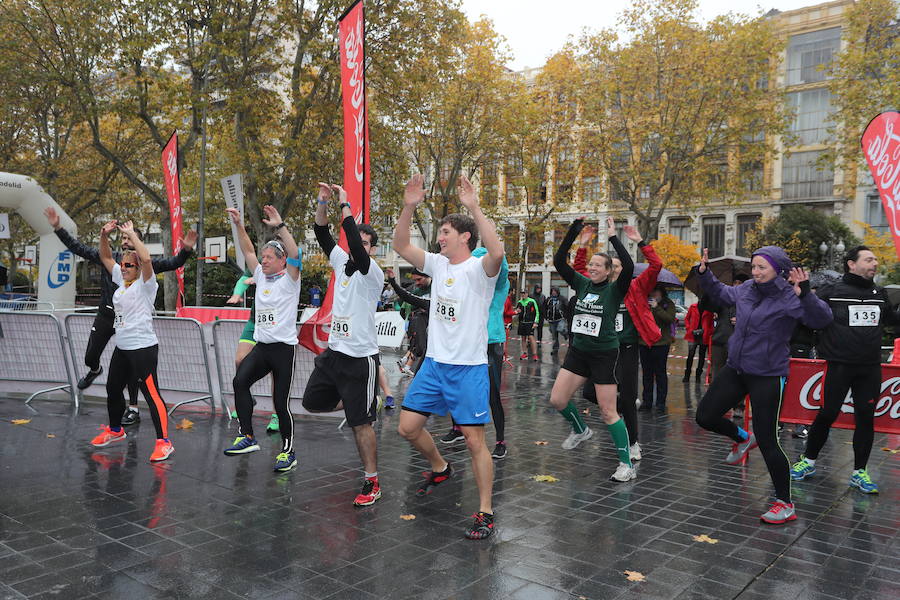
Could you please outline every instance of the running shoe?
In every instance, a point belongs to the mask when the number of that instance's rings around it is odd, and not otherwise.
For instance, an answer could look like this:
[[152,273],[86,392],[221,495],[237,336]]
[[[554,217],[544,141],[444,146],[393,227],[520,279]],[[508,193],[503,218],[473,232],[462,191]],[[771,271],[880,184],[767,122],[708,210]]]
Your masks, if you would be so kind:
[[276,433],[280,431],[278,414],[274,413],[270,416],[270,421],[266,428],[267,433]]
[[520,356],[520,360],[526,360],[528,357],[527,353],[522,353]]
[[465,531],[465,536],[469,539],[477,540],[484,539],[491,536],[495,532],[494,521],[494,515],[489,513],[479,512],[473,515],[474,521],[473,525]]
[[615,472],[610,476],[610,480],[618,482],[625,482],[637,478],[637,474],[635,468],[624,463],[620,462]]
[[792,465],[791,470],[791,479],[795,481],[801,481],[808,477],[813,476],[816,472],[815,465],[809,462],[809,461],[805,456],[801,455],[800,460]]
[[360,494],[357,495],[354,501],[354,506],[360,507],[374,504],[381,496],[380,486],[377,479],[365,479]]
[[751,450],[758,445],[754,434],[751,432],[747,440],[741,443],[737,444],[736,448],[731,451],[727,456],[725,462],[732,465],[740,463],[748,453]]
[[782,524],[788,521],[796,520],[796,515],[793,503],[786,503],[779,500],[776,500],[768,511],[761,515],[760,519],[764,522],[770,524]]
[[574,449],[582,442],[593,436],[593,432],[588,426],[581,434],[577,433],[573,430],[562,444],[562,448],[568,450]]
[[440,438],[440,441],[445,444],[450,444],[461,441],[465,439],[463,434],[461,430],[454,428],[452,428],[449,432]]
[[537,355],[533,355],[532,358],[532,360],[536,362],[539,361],[539,356]]
[[857,488],[861,491],[867,494],[878,494],[879,492],[877,485],[872,481],[866,469],[862,469],[854,471],[850,478],[850,485]]
[[101,365],[97,371],[93,371],[89,370],[77,383],[77,387],[79,390],[83,390],[89,387],[93,382],[103,371],[103,367]]
[[290,452],[282,452],[277,455],[273,470],[277,472],[287,472],[297,466],[297,462],[294,451]]
[[386,409],[394,409],[395,407],[395,401],[393,397],[394,396],[386,396],[383,407]]
[[100,428],[102,432],[92,439],[91,444],[96,447],[104,447],[119,440],[123,440],[127,437],[125,431],[120,429],[118,432],[112,431],[109,426],[104,426]]
[[440,472],[429,471],[422,473],[426,480],[416,492],[417,496],[423,496],[429,494],[433,488],[451,478],[453,474],[453,469],[448,461],[446,468]]
[[121,422],[122,426],[129,426],[139,422],[140,420],[140,414],[138,410],[134,407],[129,405],[122,417]]
[[795,438],[804,439],[808,438],[808,427],[804,425],[797,425],[792,433],[792,437]]
[[231,418],[233,419],[237,419],[238,417],[236,410],[232,410],[231,413]]
[[167,459],[174,452],[174,448],[171,442],[167,439],[157,439],[154,450],[150,457],[150,462],[159,462]]
[[629,457],[632,462],[639,461],[642,459],[642,454],[640,444],[636,442],[630,445],[629,450]]
[[258,443],[254,438],[246,436],[238,436],[234,441],[232,445],[224,450],[224,454],[230,456],[244,454],[260,450],[260,447]]
[[495,459],[504,459],[507,455],[507,448],[505,442],[497,442],[491,456]]

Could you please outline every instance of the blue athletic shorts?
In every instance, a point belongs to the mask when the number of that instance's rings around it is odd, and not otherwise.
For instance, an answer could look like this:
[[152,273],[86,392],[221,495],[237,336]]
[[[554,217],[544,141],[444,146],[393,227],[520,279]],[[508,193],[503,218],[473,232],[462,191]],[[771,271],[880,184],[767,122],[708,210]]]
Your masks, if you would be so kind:
[[489,423],[491,415],[489,402],[490,388],[488,365],[454,365],[435,362],[432,358],[426,357],[407,391],[401,408],[419,413],[445,415],[449,412],[457,425],[479,425]]

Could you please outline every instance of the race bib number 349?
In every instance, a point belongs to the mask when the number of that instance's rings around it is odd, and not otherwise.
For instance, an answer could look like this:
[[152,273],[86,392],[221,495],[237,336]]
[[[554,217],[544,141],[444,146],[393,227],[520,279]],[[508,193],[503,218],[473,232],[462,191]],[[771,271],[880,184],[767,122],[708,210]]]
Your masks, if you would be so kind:
[[436,299],[435,314],[437,318],[445,322],[455,324],[459,322],[460,318],[460,300],[448,298],[438,295]]
[[587,315],[576,315],[573,320],[572,331],[571,332],[595,337],[599,335],[602,319],[603,318]]
[[851,305],[849,308],[849,324],[851,327],[870,326],[877,326],[880,319],[880,307],[868,305]]

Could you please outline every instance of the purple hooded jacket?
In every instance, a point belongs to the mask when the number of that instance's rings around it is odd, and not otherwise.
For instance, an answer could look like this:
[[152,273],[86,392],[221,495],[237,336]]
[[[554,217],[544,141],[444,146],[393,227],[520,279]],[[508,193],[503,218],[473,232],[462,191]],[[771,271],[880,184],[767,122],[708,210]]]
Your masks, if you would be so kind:
[[784,251],[777,246],[766,246],[754,252],[753,256],[762,255],[775,262],[781,275],[768,282],[759,285],[751,279],[736,287],[727,286],[716,279],[709,269],[700,275],[700,284],[713,303],[722,306],[736,306],[736,323],[733,334],[729,340],[727,365],[742,373],[764,376],[784,376],[788,375],[790,354],[789,341],[798,320],[812,329],[822,329],[832,322],[833,316],[828,305],[811,292],[798,297],[792,285],[787,282],[786,277],[793,265]]

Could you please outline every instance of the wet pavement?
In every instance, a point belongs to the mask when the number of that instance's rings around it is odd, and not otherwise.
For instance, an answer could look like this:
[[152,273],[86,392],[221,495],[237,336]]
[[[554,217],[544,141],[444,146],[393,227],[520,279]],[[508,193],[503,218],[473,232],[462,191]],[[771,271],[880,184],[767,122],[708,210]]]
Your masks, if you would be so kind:
[[[640,413],[642,459],[637,481],[619,485],[607,480],[618,462],[596,407],[580,402],[596,435],[572,452],[560,449],[568,426],[546,403],[559,361],[544,344],[540,363],[513,361],[504,373],[503,400],[507,415],[508,458],[496,462],[495,503],[498,531],[489,541],[468,541],[461,534],[477,507],[477,495],[464,444],[442,447],[458,475],[422,499],[414,494],[426,464],[396,432],[397,411],[384,414],[378,424],[380,479],[384,495],[374,506],[360,509],[350,505],[362,482],[352,432],[336,430],[336,421],[298,416],[295,430],[299,467],[289,474],[275,475],[271,467],[280,442],[278,436],[263,436],[261,453],[227,458],[221,452],[235,436],[237,423],[198,412],[178,411],[172,423],[188,417],[194,426],[171,432],[176,454],[161,466],[148,464],[154,436],[149,417],[120,445],[96,450],[87,443],[106,418],[105,406],[87,403],[76,416],[66,401],[35,401],[33,413],[18,399],[0,399],[0,598],[417,598],[599,598],[900,599],[900,542],[898,538],[900,474],[897,455],[881,450],[898,442],[877,433],[869,471],[883,493],[868,497],[846,485],[852,464],[850,432],[834,430],[811,479],[793,486],[799,520],[779,528],[759,524],[772,490],[761,456],[755,451],[747,465],[735,468],[722,462],[731,442],[698,429],[692,412],[704,388],[698,383],[681,384],[683,359],[670,359],[671,382],[668,415]],[[792,461],[804,446],[786,430],[781,442]],[[400,379],[392,357],[385,357],[399,399],[408,380]],[[447,432],[446,421],[440,418],[431,430],[437,437]],[[551,475],[556,482],[535,481],[538,475]]]

